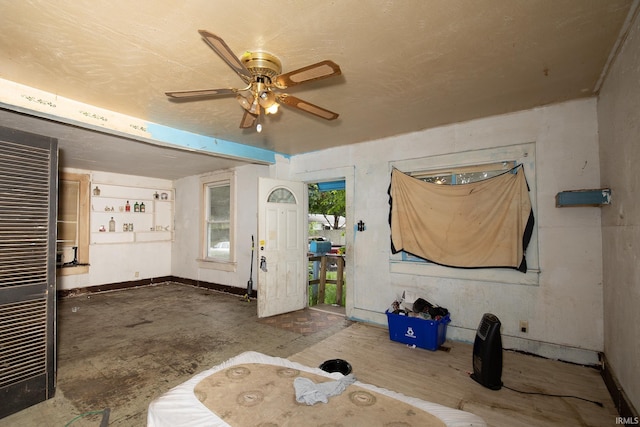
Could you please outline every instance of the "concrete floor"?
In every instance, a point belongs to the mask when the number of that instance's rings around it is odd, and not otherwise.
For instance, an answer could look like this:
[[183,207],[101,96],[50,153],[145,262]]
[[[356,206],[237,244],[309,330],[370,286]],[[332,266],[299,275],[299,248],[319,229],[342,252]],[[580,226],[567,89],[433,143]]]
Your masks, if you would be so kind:
[[58,373],[56,394],[54,398],[0,420],[0,427],[15,426],[98,426],[102,419],[102,413],[88,414],[110,408],[109,426],[145,426],[148,402],[198,373],[242,352],[251,350],[278,357],[289,357],[349,326],[351,322],[345,319],[331,322],[323,329],[311,334],[304,334],[257,321],[256,301],[244,302],[237,296],[174,283],[167,283],[146,287],[66,298],[58,301]]

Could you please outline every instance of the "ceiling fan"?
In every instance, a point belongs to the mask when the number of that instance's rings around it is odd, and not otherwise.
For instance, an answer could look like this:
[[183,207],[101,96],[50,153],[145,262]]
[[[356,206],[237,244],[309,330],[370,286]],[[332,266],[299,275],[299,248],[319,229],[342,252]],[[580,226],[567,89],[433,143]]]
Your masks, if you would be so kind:
[[264,114],[276,114],[280,104],[295,108],[327,120],[335,120],[339,114],[279,91],[303,83],[339,75],[341,74],[340,67],[332,61],[326,60],[285,73],[281,74],[282,68],[281,62],[276,56],[264,51],[248,52],[239,57],[232,51],[222,38],[205,30],[199,30],[200,35],[213,51],[221,57],[229,67],[234,70],[247,86],[239,89],[232,88],[179,91],[164,92],[168,97],[178,100],[186,100],[202,98],[234,95],[245,111],[239,128],[250,128],[255,125],[257,131],[261,133]]

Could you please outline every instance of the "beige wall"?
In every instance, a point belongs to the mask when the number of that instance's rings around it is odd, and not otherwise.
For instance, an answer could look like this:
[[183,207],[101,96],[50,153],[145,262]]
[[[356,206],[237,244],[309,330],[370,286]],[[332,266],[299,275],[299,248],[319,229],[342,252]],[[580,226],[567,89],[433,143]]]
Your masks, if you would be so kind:
[[605,353],[614,374],[620,382],[629,399],[636,409],[640,409],[640,167],[640,20],[637,15],[629,35],[610,71],[601,90],[598,102],[598,117],[600,148],[601,185],[612,189],[612,204],[602,209],[603,264],[604,294],[604,333]]

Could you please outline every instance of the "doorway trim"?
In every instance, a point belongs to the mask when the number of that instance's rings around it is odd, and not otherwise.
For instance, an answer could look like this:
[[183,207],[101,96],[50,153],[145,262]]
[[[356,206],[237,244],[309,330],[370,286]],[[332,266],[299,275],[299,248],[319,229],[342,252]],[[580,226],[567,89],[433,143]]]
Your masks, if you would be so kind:
[[308,185],[320,182],[345,180],[345,204],[346,208],[345,243],[346,248],[345,259],[346,280],[347,286],[345,301],[345,313],[347,318],[351,318],[355,304],[354,298],[355,274],[355,250],[354,246],[355,238],[354,226],[355,222],[354,219],[355,211],[354,207],[355,189],[355,166],[342,167],[303,172],[299,173],[291,173],[290,179],[301,181]]

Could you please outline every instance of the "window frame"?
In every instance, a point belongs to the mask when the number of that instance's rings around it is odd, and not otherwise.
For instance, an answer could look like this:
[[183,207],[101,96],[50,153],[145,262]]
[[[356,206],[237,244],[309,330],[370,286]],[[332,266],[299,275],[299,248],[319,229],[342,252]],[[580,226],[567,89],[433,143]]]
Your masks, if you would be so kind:
[[[200,208],[200,258],[198,258],[199,266],[203,268],[214,269],[226,271],[235,271],[236,267],[235,239],[236,217],[236,176],[234,172],[222,172],[204,175],[200,178],[201,186],[200,191],[201,195]],[[208,188],[229,185],[229,259],[225,259],[210,257],[208,251],[209,244],[208,239],[208,220],[210,208],[209,204]]]
[[[89,273],[89,256],[90,240],[89,236],[90,210],[90,175],[88,174],[65,172],[64,171],[59,173],[58,181],[63,181],[78,182],[78,198],[77,202],[78,222],[77,231],[78,253],[78,263],[83,265],[70,266],[64,267],[60,266],[56,266],[57,275],[62,276],[84,274]],[[59,204],[62,202],[63,198],[59,196]],[[59,191],[63,187],[59,184]],[[60,220],[56,217],[56,224]],[[56,252],[58,247],[56,238]]]
[[538,286],[539,281],[538,225],[537,216],[535,161],[535,143],[521,144],[419,158],[389,162],[389,175],[394,167],[412,176],[431,175],[446,170],[467,169],[479,166],[505,162],[515,162],[515,165],[522,164],[530,191],[529,193],[535,220],[530,243],[526,250],[527,270],[524,274],[514,269],[502,268],[486,268],[468,269],[443,266],[410,256],[403,251],[393,254],[389,250],[390,270],[393,273],[410,274],[444,278]]

